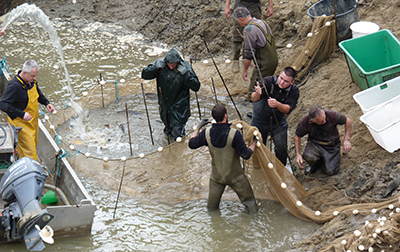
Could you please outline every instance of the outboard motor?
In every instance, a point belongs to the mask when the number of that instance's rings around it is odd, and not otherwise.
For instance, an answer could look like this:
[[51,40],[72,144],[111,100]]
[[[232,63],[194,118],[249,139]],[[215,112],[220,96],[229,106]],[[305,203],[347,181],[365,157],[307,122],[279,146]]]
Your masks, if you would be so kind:
[[23,157],[10,166],[0,181],[0,191],[2,198],[6,203],[4,209],[1,224],[5,230],[5,235],[8,242],[24,239],[27,249],[31,251],[39,251],[43,250],[45,246],[41,237],[43,233],[41,230],[51,230],[49,226],[45,227],[54,217],[45,210],[42,210],[39,203],[45,183],[47,175],[38,162],[28,157]]

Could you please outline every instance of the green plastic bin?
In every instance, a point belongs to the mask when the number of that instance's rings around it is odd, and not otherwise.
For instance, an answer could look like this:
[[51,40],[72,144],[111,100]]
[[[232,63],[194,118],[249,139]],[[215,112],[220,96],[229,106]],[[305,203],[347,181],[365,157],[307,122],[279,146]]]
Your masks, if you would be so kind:
[[350,73],[354,82],[363,90],[373,86],[377,85],[394,78],[400,75],[400,41],[395,37],[391,31],[385,29],[374,33],[360,37],[340,42],[339,46],[345,53],[346,59]]

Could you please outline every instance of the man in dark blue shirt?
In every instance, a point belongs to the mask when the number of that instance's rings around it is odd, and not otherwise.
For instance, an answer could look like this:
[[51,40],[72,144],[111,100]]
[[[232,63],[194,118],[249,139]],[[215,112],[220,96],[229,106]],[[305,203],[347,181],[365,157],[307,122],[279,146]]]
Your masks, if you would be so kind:
[[[255,92],[253,92],[251,98],[253,102],[253,109],[252,126],[256,126],[262,135],[263,143],[266,144],[266,139],[270,133],[275,146],[275,155],[283,165],[286,165],[287,157],[287,130],[288,126],[286,120],[286,115],[288,114],[296,107],[299,96],[299,89],[294,83],[296,73],[294,69],[290,67],[285,67],[279,76],[268,76],[263,78],[263,82],[259,83],[255,86]],[[264,83],[266,88],[262,88]]]
[[248,212],[252,214],[257,212],[258,208],[255,199],[251,186],[241,166],[239,157],[246,159],[250,158],[254,150],[256,144],[255,140],[248,149],[239,130],[230,128],[226,106],[223,104],[216,104],[212,110],[212,115],[216,122],[211,128],[208,128],[199,133],[199,126],[195,131],[189,141],[189,148],[196,149],[202,146],[208,146],[212,159],[212,170],[210,178],[208,203],[207,208],[210,210],[215,210],[219,208],[220,200],[226,186],[230,186],[237,194],[242,203],[244,204]]

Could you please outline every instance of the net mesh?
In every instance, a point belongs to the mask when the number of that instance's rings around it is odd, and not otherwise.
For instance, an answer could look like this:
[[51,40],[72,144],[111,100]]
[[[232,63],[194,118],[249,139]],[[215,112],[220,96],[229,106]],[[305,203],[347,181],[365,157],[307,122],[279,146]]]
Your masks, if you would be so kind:
[[[276,159],[274,154],[264,145],[256,128],[249,126],[245,121],[233,120],[231,126],[241,131],[247,144],[252,142],[256,134],[260,143],[256,148],[251,160],[242,162],[257,199],[270,199],[281,203],[295,216],[301,219],[318,223],[324,223],[339,216],[360,215],[365,216],[380,212],[388,214],[383,218],[367,222],[361,229],[348,233],[333,241],[318,251],[356,251],[361,249],[381,248],[387,251],[397,251],[400,238],[399,234],[400,210],[397,196],[378,202],[372,198],[368,203],[352,204],[353,200],[349,200],[345,193],[331,186],[324,186],[307,191],[286,167]],[[211,169],[211,158],[206,146],[193,151],[187,147],[190,133],[179,142],[175,142],[152,153],[144,153],[134,157],[98,157],[70,148],[69,142],[58,141],[59,147],[70,154],[66,156],[74,168],[84,175],[96,180],[114,190],[118,190],[121,182],[121,191],[126,195],[143,200],[174,201],[206,199],[208,195],[208,186]],[[292,66],[299,70],[299,78],[304,77],[308,70],[327,56],[336,48],[335,42],[335,26],[332,17],[319,17],[314,21],[313,36],[309,37],[302,53]],[[84,110],[105,106],[116,99],[116,91],[121,96],[142,92],[140,82],[118,83],[118,89],[113,85],[98,85],[75,102]],[[58,140],[56,128],[71,118],[77,116],[76,110],[72,108],[73,104],[67,104],[62,110],[55,114],[45,118],[46,126],[51,134]],[[222,199],[238,200],[237,195],[228,187]],[[156,92],[154,82],[146,82],[145,86],[146,92]],[[332,22],[328,27],[327,21]],[[221,90],[221,85],[216,82]]]
[[298,57],[292,65],[293,68],[298,72],[297,77],[298,81],[303,79],[310,69],[320,63],[325,59],[337,48],[336,43],[336,33],[335,20],[333,20],[333,15],[329,16],[320,16],[315,18],[314,21],[311,32],[308,35],[308,37],[304,47]]

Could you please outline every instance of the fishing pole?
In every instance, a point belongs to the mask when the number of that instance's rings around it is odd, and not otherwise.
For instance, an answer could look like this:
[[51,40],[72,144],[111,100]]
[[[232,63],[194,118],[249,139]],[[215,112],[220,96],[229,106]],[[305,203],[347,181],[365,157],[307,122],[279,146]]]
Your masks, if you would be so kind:
[[242,117],[238,109],[237,108],[235,103],[231,95],[219,70],[209,49],[207,43],[203,37],[201,36],[200,36],[203,41],[208,52],[218,73],[227,92],[231,100],[238,115],[241,121],[242,119]]
[[152,134],[152,130],[149,117],[146,101],[145,94],[144,95],[144,90],[143,83],[141,83],[142,93],[144,101],[145,109],[147,117],[149,129],[150,130],[150,134],[152,143],[153,146],[154,144],[154,142]]
[[115,216],[118,202],[119,198],[122,185],[124,175],[125,169],[125,163],[124,161],[123,169],[121,177],[121,179],[118,192],[117,197],[117,198],[114,211],[113,218],[114,220],[115,218]]

